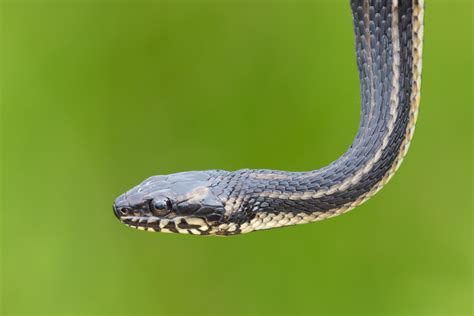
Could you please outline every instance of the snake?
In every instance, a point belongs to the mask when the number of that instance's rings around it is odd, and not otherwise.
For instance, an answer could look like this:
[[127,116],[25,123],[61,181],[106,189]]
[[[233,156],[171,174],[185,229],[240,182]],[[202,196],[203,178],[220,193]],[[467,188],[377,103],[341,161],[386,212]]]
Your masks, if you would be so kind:
[[359,128],[351,145],[341,157],[323,168],[309,171],[290,171],[258,169],[190,171],[150,177],[118,197],[113,204],[113,212],[120,222],[130,227],[145,231],[199,235],[227,236],[314,222],[343,214],[363,203],[373,196],[389,181],[400,166],[407,152],[413,136],[418,115],[420,100],[422,61],[424,0],[350,0],[355,37],[356,60],[360,83],[360,94],[361,104]]

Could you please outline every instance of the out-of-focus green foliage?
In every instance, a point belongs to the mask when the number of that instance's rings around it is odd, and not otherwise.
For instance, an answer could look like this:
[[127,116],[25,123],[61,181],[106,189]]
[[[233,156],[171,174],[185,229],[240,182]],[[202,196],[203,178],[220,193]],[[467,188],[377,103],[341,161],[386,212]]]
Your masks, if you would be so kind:
[[4,1],[1,5],[1,124],[2,202],[1,211],[2,315],[454,315],[472,314],[472,44],[472,1],[427,1],[422,101],[419,120],[411,149],[399,173],[375,198],[349,214],[318,223],[228,238],[208,238],[139,232],[119,224],[110,208],[115,197],[149,176],[189,170],[255,168],[306,170],[321,167],[337,158],[349,146],[358,126],[359,96],[349,1],[81,1]]

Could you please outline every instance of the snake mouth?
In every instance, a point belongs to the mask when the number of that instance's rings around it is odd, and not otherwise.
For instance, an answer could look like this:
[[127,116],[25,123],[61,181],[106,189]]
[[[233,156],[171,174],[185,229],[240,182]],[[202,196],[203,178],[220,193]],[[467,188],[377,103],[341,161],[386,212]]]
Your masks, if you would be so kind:
[[122,223],[129,227],[141,230],[153,232],[175,233],[199,235],[208,235],[211,230],[211,226],[207,223],[205,219],[197,217],[185,217],[179,216],[172,218],[163,218],[152,216],[120,216],[119,219]]

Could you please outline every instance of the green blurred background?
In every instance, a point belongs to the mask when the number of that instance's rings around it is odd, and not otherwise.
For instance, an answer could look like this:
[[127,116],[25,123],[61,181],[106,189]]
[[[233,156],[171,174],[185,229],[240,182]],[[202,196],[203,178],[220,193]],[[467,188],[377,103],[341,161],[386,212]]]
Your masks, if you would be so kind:
[[386,188],[370,201],[349,214],[318,223],[227,238],[201,238],[191,236],[147,233],[127,228],[114,218],[111,207],[114,198],[148,176],[188,170],[258,168],[305,170],[321,167],[336,159],[349,146],[358,126],[359,83],[356,70],[351,17],[348,1],[190,1],[3,1],[1,7],[1,130],[2,196],[1,219],[1,313],[10,315],[472,315],[472,182],[473,34],[471,1],[427,0],[422,103],[415,139],[402,168]]

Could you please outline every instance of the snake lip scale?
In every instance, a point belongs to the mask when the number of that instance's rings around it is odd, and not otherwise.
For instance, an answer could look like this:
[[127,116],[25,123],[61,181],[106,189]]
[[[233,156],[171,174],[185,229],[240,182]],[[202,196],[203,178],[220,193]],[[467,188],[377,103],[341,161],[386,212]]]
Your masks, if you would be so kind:
[[146,231],[204,235],[235,235],[249,232],[312,222],[340,215],[365,202],[382,188],[396,172],[407,152],[414,132],[420,99],[422,61],[424,4],[422,0],[350,0],[354,28],[356,57],[360,83],[361,107],[359,129],[351,146],[341,157],[324,168],[305,172],[296,172],[262,169],[244,169],[235,171],[215,170],[182,172],[168,175],[152,176],[118,197],[113,206],[114,215],[125,225]]

